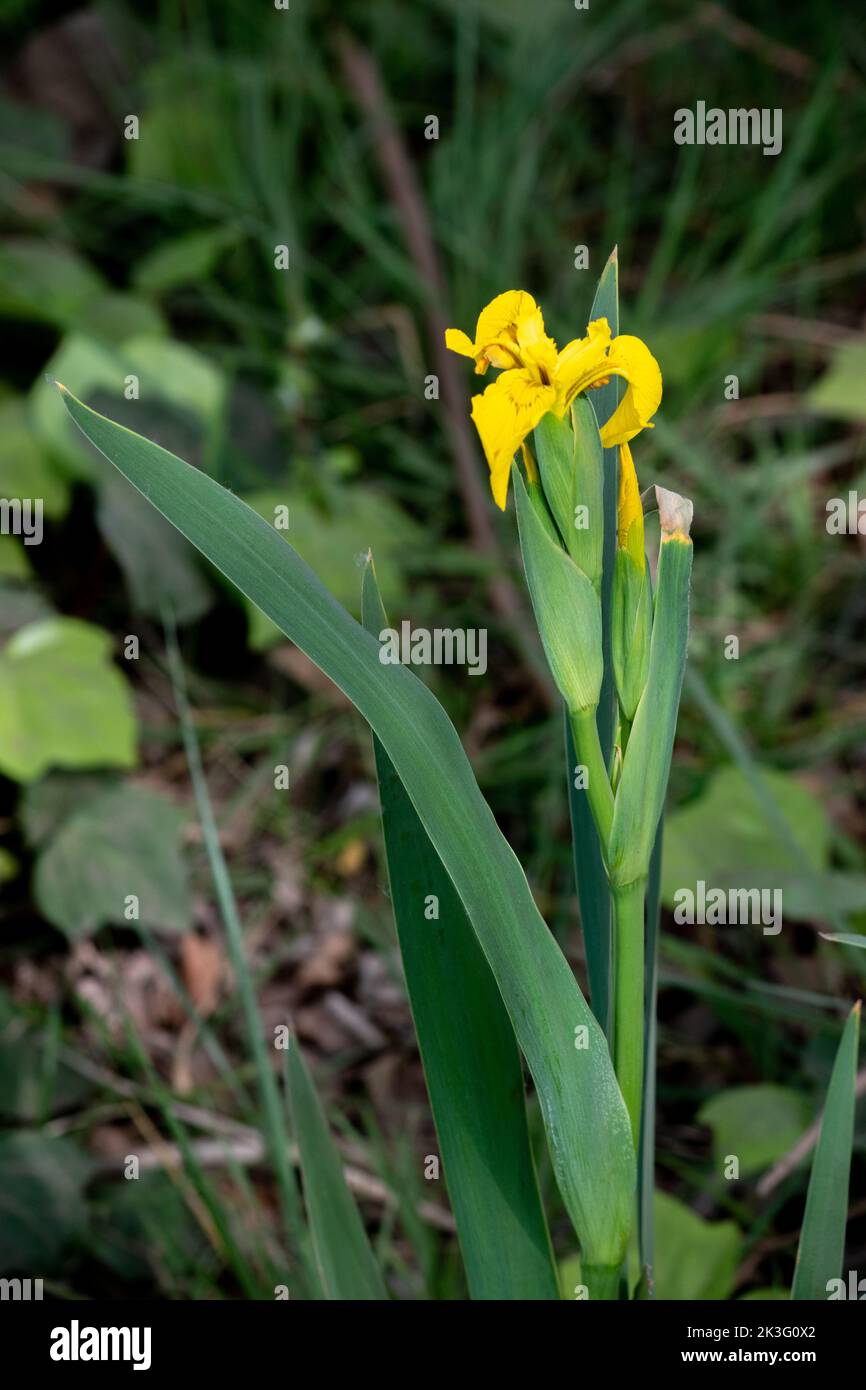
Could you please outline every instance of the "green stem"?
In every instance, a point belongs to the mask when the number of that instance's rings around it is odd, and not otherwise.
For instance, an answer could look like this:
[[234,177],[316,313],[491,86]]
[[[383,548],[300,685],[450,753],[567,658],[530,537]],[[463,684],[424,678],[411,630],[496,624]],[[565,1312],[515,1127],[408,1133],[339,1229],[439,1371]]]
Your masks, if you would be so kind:
[[642,878],[631,884],[613,888],[615,984],[614,989],[614,1061],[616,1075],[627,1107],[636,1149],[639,1141],[643,1086],[644,1048],[644,906],[646,879]]
[[571,725],[578,762],[587,768],[588,785],[586,789],[591,810],[601,844],[602,856],[606,865],[614,806],[614,798],[600,742],[595,708],[570,714]]
[[587,1265],[582,1267],[582,1277],[588,1291],[590,1301],[595,1300],[613,1301],[619,1299],[619,1291],[621,1272],[621,1266],[599,1266]]

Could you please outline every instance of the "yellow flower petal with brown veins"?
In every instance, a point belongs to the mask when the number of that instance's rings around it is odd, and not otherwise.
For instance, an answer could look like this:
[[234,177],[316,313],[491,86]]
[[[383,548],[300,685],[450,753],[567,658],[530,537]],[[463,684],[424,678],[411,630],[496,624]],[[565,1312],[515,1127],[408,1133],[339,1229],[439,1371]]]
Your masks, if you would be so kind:
[[556,372],[557,381],[563,400],[563,410],[569,406],[576,395],[598,384],[608,373],[607,367],[608,361],[607,353],[611,343],[611,333],[607,318],[599,318],[588,325],[586,338],[572,340],[558,355]]
[[662,394],[662,378],[658,363],[640,338],[622,334],[612,339],[607,319],[600,319],[589,324],[587,337],[568,344],[559,355],[556,378],[565,406],[569,405],[577,394],[605,383],[612,375],[624,378],[627,384],[625,395],[608,421],[600,430],[604,447],[626,443],[644,428],[651,427],[650,421],[660,405]]
[[542,342],[551,345],[555,359],[556,347],[545,335],[542,314],[532,296],[523,291],[508,291],[496,297],[479,315],[474,341],[459,329],[447,329],[445,336],[446,348],[475,359],[475,372],[484,375],[489,365],[500,368],[509,369],[526,365],[523,358],[523,349],[537,349]]
[[658,363],[642,340],[634,336],[622,335],[613,340],[606,363],[609,374],[622,376],[628,383],[625,394],[613,414],[601,430],[602,444],[607,447],[626,443],[644,428],[653,428],[649,421],[658,409],[662,396],[662,376]]
[[494,498],[501,510],[505,509],[512,459],[518,448],[543,417],[553,406],[556,399],[556,389],[551,385],[540,384],[529,369],[519,369],[505,372],[481,394],[472,398],[472,418],[477,428],[490,470],[491,486]]

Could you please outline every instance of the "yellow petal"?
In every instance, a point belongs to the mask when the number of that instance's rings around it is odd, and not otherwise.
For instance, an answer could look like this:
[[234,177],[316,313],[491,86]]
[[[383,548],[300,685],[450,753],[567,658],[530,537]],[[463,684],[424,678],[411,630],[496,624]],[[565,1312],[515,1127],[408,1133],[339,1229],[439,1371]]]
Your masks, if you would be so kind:
[[458,329],[447,329],[445,333],[445,344],[447,348],[461,355],[475,357],[475,346],[466,333]]
[[528,481],[531,483],[539,483],[539,473],[531,450],[525,442],[521,443],[521,454]]
[[662,376],[658,363],[642,340],[634,336],[622,335],[613,340],[606,362],[609,374],[623,377],[628,384],[624,397],[601,431],[602,445],[609,447],[626,443],[644,428],[651,427],[649,423],[659,406],[662,398]]
[[556,366],[556,381],[565,405],[569,405],[574,396],[594,385],[607,374],[608,368],[607,352],[611,342],[611,331],[606,317],[591,322],[588,326],[586,338],[572,340],[559,354]]
[[620,461],[618,498],[617,535],[619,548],[627,550],[639,569],[643,570],[645,562],[643,511],[634,463],[628,443],[620,445],[619,454]]
[[536,314],[541,320],[541,314],[532,296],[525,291],[506,291],[494,298],[480,313],[476,329],[476,351],[503,336],[513,336],[516,340],[518,324]]
[[553,386],[539,384],[530,370],[516,369],[504,373],[481,394],[472,398],[472,417],[478,431],[490,471],[493,496],[498,506],[504,510],[512,460],[518,448],[555,401],[557,392]]

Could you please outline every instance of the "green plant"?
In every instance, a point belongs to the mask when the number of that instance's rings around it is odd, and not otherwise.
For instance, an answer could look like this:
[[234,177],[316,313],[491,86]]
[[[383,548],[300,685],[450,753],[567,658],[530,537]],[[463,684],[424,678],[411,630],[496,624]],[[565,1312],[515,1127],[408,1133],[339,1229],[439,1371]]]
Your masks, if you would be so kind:
[[[507,433],[490,444],[497,501],[514,477],[524,563],[543,644],[565,704],[589,814],[574,814],[578,884],[594,908],[585,915],[594,1015],[533,902],[525,877],[481,796],[455,731],[432,694],[405,667],[383,665],[377,642],[334,601],[288,543],[260,516],[202,472],[85,406],[62,387],[65,405],[85,436],[222,572],[344,690],[374,731],[392,887],[413,1007],[471,1286],[477,1297],[555,1297],[546,1224],[535,1183],[516,1048],[521,1050],[534,1080],[559,1189],[581,1246],[582,1276],[591,1298],[620,1297],[626,1251],[639,1205],[642,1262],[652,1264],[646,1214],[651,1197],[651,1133],[644,1037],[652,1036],[654,961],[643,940],[655,940],[658,832],[670,765],[687,639],[691,504],[663,489],[656,490],[662,532],[651,637],[648,630],[649,577],[643,550],[643,525],[627,438],[611,437],[610,420],[627,418],[635,400],[616,401],[598,438],[586,433],[588,400],[543,396],[531,423],[539,429],[540,480],[529,457],[525,486],[510,457],[519,441]],[[326,1297],[378,1297],[382,1290],[359,1222],[351,1221],[355,1285],[347,1288],[331,1214],[348,1200],[303,1064],[293,1054],[287,1075],[318,1273]],[[831,1090],[803,1236],[810,1291],[836,1274],[846,1209],[823,1196],[849,1162],[857,1013],[846,1029]],[[293,1240],[302,1247],[292,1182],[288,1182],[274,1089],[246,979],[244,1001],[273,1155]],[[433,881],[454,912],[429,969],[460,974],[452,999],[440,1009],[431,986],[418,911]],[[575,559],[566,523],[578,503],[564,491],[570,470],[603,506],[590,520],[597,542]],[[499,1037],[466,1073],[470,1038],[454,1047],[457,1014],[468,1009],[483,1023],[480,1045]],[[236,964],[243,969],[237,915],[221,860],[211,857]],[[460,1146],[466,1134],[448,1127],[470,1088],[484,1089],[486,1106],[472,1109],[479,1143]],[[617,319],[614,261],[598,289],[609,328]],[[365,621],[374,632],[383,612],[369,567],[365,577]],[[186,718],[187,744],[210,847],[215,842]],[[602,360],[579,388],[609,390]],[[548,406],[571,433],[551,445]],[[605,459],[596,443],[618,446],[623,480],[616,495],[616,454]],[[488,1234],[497,1234],[503,1254],[492,1262],[484,1256]],[[817,1220],[833,1225],[833,1239],[813,1240]],[[480,1142],[487,1158],[489,1191],[476,1162]],[[591,436],[590,458],[573,452]],[[617,661],[611,655],[611,632],[617,624]],[[613,971],[604,963],[612,939]],[[589,556],[604,556],[600,573]]]

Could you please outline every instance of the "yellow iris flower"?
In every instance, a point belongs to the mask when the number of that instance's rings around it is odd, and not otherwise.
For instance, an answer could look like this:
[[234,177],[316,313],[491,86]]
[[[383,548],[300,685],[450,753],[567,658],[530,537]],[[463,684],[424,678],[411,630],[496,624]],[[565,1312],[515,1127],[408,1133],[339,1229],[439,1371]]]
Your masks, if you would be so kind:
[[613,374],[627,382],[625,395],[600,433],[605,448],[625,444],[650,422],[662,399],[662,380],[659,365],[640,338],[627,335],[612,337],[607,319],[601,318],[589,323],[586,337],[569,342],[561,352],[545,331],[542,313],[531,295],[523,291],[508,291],[496,297],[479,315],[474,341],[457,328],[445,331],[446,347],[474,360],[476,373],[484,374],[490,365],[502,370],[497,380],[472,399],[472,415],[488,462],[494,499],[504,511],[512,460],[518,448],[549,410],[561,418],[578,394],[606,383]]

